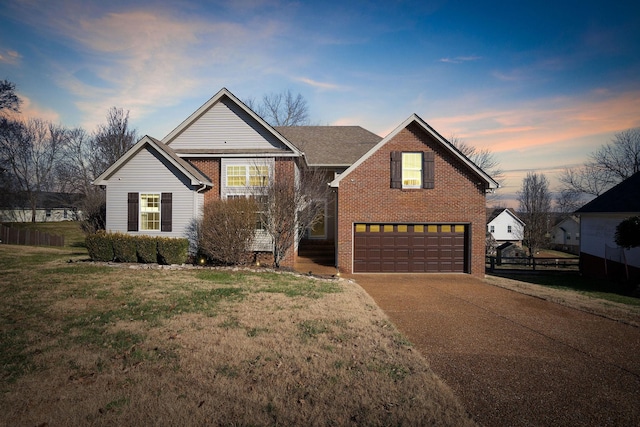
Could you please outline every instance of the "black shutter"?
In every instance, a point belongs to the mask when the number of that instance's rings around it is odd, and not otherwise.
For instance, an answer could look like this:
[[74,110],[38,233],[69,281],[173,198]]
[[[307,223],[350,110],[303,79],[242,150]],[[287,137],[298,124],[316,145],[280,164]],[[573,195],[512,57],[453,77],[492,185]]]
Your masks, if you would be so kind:
[[139,197],[138,193],[128,193],[128,210],[127,227],[127,231],[138,231],[138,226],[139,220],[138,222],[139,208]]
[[402,188],[402,152],[398,151],[391,151],[391,166],[390,170],[391,176],[390,183],[391,181],[391,188]]
[[423,189],[433,189],[435,186],[435,157],[434,152],[423,152]]
[[172,193],[161,193],[161,232],[172,232]]

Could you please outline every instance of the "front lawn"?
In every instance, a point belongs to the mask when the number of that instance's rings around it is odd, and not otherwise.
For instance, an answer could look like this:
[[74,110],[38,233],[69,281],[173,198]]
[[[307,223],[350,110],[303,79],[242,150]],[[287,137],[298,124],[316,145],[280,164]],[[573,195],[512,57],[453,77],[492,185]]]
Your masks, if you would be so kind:
[[71,250],[0,245],[0,408],[3,425],[174,425],[473,425],[462,407],[446,386],[432,372],[425,361],[360,287],[348,281],[321,280],[290,274],[238,270],[135,268],[125,265],[114,267],[88,262],[85,256]]

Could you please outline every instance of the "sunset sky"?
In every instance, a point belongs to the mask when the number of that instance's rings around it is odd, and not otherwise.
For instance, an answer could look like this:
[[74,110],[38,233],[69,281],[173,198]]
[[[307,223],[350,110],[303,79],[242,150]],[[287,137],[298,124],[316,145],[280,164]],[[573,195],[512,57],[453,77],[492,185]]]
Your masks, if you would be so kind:
[[289,89],[306,97],[314,124],[359,125],[383,136],[415,112],[446,137],[455,136],[476,147],[492,150],[506,175],[500,191],[502,204],[516,207],[514,196],[528,170],[544,173],[551,180],[551,190],[557,190],[557,173],[566,167],[583,164],[589,153],[611,140],[616,132],[640,126],[640,2],[636,1],[379,1],[307,1],[251,0],[229,1],[13,0],[0,3],[0,78],[16,82],[25,116],[36,116],[92,132],[112,105],[130,110],[131,122],[140,134],[162,138],[224,86],[243,100]]

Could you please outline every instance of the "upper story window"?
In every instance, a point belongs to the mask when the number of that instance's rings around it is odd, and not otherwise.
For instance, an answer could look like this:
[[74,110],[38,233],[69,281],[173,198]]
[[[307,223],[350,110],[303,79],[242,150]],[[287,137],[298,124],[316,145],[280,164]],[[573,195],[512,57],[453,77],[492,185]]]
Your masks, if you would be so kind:
[[269,183],[269,168],[265,164],[261,166],[249,166],[249,185],[251,186],[266,187]]
[[422,188],[422,153],[406,153],[402,152],[402,188]]
[[226,165],[226,183],[227,187],[244,187],[248,186],[255,187],[266,187],[269,183],[269,166],[265,165]]
[[427,151],[423,152],[405,152],[395,151],[391,153],[391,188],[406,189],[433,189],[435,186],[435,157],[434,152]]
[[495,227],[496,226],[492,225],[490,227],[490,232],[493,233],[495,232]]
[[507,226],[507,231],[508,233],[512,233],[512,226],[510,225]]

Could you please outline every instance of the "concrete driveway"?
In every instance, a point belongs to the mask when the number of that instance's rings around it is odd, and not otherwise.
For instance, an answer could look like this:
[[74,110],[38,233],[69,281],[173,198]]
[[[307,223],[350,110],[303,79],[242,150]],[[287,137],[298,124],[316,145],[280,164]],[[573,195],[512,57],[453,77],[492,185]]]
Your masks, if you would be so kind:
[[635,327],[488,284],[466,275],[417,275],[359,274],[350,276],[369,293],[395,324],[415,345],[429,361],[433,370],[452,388],[477,422],[487,426],[640,426],[640,329]]

